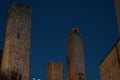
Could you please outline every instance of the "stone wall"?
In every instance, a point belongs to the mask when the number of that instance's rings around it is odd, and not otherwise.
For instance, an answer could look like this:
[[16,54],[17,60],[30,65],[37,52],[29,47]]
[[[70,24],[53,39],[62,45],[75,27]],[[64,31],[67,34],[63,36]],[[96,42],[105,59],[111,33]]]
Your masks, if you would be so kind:
[[116,17],[119,30],[119,35],[120,33],[120,0],[114,0],[115,7],[116,13]]
[[47,64],[46,71],[46,80],[62,80],[62,64],[57,62],[51,62]]
[[120,80],[120,38],[115,44],[113,47],[106,56],[100,64],[100,76],[101,80]]

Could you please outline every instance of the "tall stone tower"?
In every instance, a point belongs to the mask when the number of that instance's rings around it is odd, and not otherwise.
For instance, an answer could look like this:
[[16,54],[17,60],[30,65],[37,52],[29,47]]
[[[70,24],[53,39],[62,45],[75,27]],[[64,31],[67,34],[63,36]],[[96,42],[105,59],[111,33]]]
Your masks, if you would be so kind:
[[46,73],[46,80],[62,80],[62,64],[57,62],[51,62],[47,64]]
[[66,46],[67,46],[67,80],[85,80],[85,73],[84,58],[84,54],[82,42],[82,38],[80,34],[79,33],[79,29],[75,27],[71,27],[73,28],[69,30],[69,34],[68,34]]
[[6,30],[4,42],[4,47],[3,51],[1,71],[2,77],[3,79],[1,80],[29,80],[29,70],[30,62],[29,64],[30,56],[30,37],[31,21],[31,9],[27,7],[17,3],[14,3],[9,10],[8,13],[7,21]]

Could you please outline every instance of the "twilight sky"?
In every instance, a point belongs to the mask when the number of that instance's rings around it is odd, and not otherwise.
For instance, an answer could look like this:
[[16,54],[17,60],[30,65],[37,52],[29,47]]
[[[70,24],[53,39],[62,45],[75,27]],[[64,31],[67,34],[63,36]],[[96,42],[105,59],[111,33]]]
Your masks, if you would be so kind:
[[86,80],[100,80],[99,68],[99,64],[100,62],[109,51],[112,47],[115,42],[118,38],[119,37],[118,32],[116,18],[113,0],[0,0],[0,49],[2,49],[3,41],[3,37],[6,25],[7,10],[13,3],[13,2],[17,1],[32,8],[32,19],[31,40],[31,52],[30,57],[31,55],[30,64],[30,80],[34,77],[38,79],[45,80],[46,80],[46,64],[51,61],[54,61],[61,62],[63,66],[63,80],[66,80],[66,39],[68,34],[68,30],[73,26],[77,26],[80,30],[80,34],[82,35],[83,39],[83,43],[85,59],[86,76]]

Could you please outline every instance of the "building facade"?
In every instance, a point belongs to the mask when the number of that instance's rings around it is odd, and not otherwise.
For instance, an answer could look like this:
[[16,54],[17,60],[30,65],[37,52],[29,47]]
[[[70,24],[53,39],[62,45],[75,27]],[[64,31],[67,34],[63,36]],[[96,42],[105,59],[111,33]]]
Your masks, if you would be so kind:
[[120,39],[119,39],[112,48],[106,56],[102,61],[100,64],[100,76],[101,80],[120,80]]
[[57,62],[51,62],[47,64],[46,71],[46,80],[62,80],[62,64]]
[[[0,70],[1,68],[2,58],[2,51],[0,51]],[[0,71],[1,73],[1,70]]]
[[118,26],[119,33],[120,35],[120,0],[114,0],[114,2],[116,13],[117,22]]
[[71,30],[70,28],[68,35],[66,43],[67,52],[66,57],[67,55],[66,59],[67,57],[67,80],[85,80],[85,67],[84,58],[84,54],[82,42],[82,38],[80,34],[78,33],[80,33],[78,28],[74,27],[73,26]]
[[30,37],[31,21],[31,9],[27,7],[17,3],[14,3],[8,11],[7,22],[5,35],[4,44],[2,60],[1,71],[2,80],[29,80],[29,71],[30,61],[29,63],[30,59]]

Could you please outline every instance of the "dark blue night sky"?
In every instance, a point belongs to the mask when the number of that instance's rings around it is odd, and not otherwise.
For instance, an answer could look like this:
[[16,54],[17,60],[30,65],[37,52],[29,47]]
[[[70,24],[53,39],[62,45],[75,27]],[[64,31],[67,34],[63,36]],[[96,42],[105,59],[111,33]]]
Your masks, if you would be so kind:
[[77,26],[80,30],[80,32],[83,38],[83,42],[85,58],[86,74],[86,80],[100,80],[99,68],[99,64],[100,62],[109,51],[112,47],[115,42],[118,38],[119,37],[114,6],[113,0],[0,0],[0,49],[2,49],[3,41],[3,37],[5,29],[6,23],[7,11],[10,6],[16,1],[28,6],[32,8],[32,20],[31,41],[31,57],[30,62],[31,60],[30,67],[30,80],[34,77],[38,79],[45,80],[46,80],[46,64],[51,61],[55,61],[60,62],[63,64],[63,80],[66,80],[66,39],[68,34],[68,30],[73,26]]

